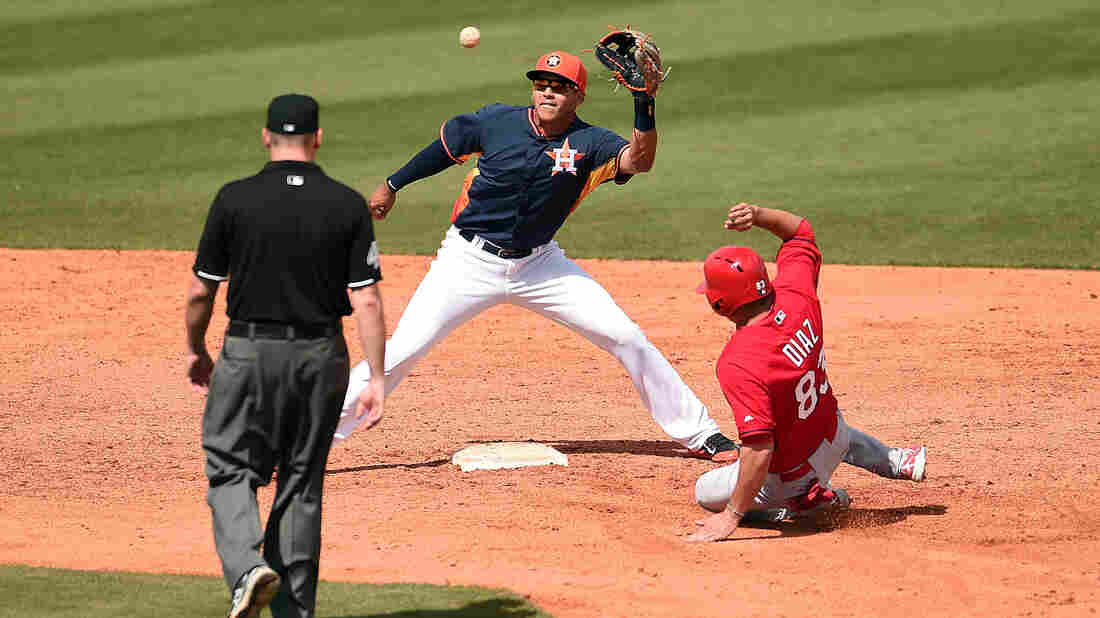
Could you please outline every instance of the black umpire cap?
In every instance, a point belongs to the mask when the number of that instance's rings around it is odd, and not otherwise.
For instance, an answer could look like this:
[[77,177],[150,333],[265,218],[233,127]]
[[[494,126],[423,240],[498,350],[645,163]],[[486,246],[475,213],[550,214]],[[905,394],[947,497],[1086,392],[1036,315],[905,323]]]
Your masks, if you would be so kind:
[[270,131],[282,134],[307,134],[316,132],[319,128],[318,123],[319,106],[316,100],[307,95],[297,94],[284,94],[276,97],[269,103],[266,128]]

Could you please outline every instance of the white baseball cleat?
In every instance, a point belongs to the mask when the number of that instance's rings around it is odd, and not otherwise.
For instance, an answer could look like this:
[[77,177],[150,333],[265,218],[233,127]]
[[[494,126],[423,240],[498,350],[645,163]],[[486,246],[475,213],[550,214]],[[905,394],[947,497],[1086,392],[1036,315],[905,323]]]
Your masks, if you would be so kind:
[[923,445],[918,447],[901,448],[900,464],[898,474],[898,479],[907,479],[916,482],[924,481],[926,468],[926,449]]

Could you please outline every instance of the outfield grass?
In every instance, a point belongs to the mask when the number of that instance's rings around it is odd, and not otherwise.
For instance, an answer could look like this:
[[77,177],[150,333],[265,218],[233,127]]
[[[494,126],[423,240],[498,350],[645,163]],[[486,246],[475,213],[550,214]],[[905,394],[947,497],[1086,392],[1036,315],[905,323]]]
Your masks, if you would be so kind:
[[[1093,268],[1100,266],[1100,129],[1093,102],[1100,99],[1100,11],[1092,0],[991,0],[884,3],[876,0],[751,2],[604,2],[542,17],[538,2],[426,3],[340,1],[301,11],[298,3],[109,0],[101,3],[8,1],[0,11],[0,79],[7,104],[0,111],[0,141],[8,189],[0,213],[0,246],[193,249],[210,199],[222,182],[254,172],[264,161],[258,138],[266,102],[281,91],[307,91],[321,99],[327,140],[320,161],[330,173],[366,193],[435,135],[442,120],[490,102],[527,103],[524,71],[545,49],[587,49],[607,24],[629,22],[653,31],[673,72],[657,103],[661,142],[656,170],[619,189],[605,187],[589,196],[558,236],[572,256],[696,260],[718,244],[747,241],[765,252],[774,250],[767,235],[732,236],[719,228],[726,204],[741,200],[788,208],[812,217],[831,262]],[[383,249],[391,253],[431,254],[439,242],[464,170],[453,169],[404,189],[394,215],[378,227]],[[594,60],[588,61],[594,77],[581,117],[627,135],[632,124],[629,97],[604,85]],[[480,25],[485,41],[474,51],[457,47],[457,30],[468,22]]]
[[[92,618],[156,616],[176,616],[194,618],[223,618],[229,606],[229,597],[222,579],[192,576],[92,572],[0,565],[0,618]],[[413,584],[363,585],[321,582],[318,589],[318,618],[365,618],[369,616],[441,618],[549,618],[548,614],[508,591],[458,586],[447,587]]]

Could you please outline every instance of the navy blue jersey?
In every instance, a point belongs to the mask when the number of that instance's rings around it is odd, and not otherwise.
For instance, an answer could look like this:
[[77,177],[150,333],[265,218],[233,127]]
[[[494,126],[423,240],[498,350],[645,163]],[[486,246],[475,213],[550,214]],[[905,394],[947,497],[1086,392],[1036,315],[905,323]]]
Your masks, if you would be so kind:
[[577,118],[563,134],[551,137],[545,135],[536,124],[534,108],[494,104],[483,107],[475,113],[456,116],[441,126],[441,141],[449,156],[460,165],[473,155],[479,155],[475,168],[467,175],[460,195],[454,204],[452,220],[456,227],[473,232],[499,246],[518,249],[532,248],[550,241],[569,215],[589,193],[602,183],[613,179],[621,185],[632,176],[619,173],[619,156],[628,145],[627,141],[611,131],[585,123]]

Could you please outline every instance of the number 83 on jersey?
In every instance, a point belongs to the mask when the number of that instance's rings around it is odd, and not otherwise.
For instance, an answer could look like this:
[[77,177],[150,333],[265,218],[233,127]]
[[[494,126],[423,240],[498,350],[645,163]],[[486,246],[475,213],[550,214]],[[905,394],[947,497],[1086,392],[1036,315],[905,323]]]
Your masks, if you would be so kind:
[[[798,407],[798,419],[805,419],[811,415],[818,404],[819,396],[828,393],[829,385],[825,371],[825,353],[823,347],[818,356],[816,368],[809,369],[800,379],[795,388],[794,394]],[[802,367],[815,346],[819,343],[820,337],[814,330],[810,320],[806,317],[800,327],[782,348],[784,355],[797,367]],[[823,378],[820,384],[816,384],[816,374],[819,369]]]

